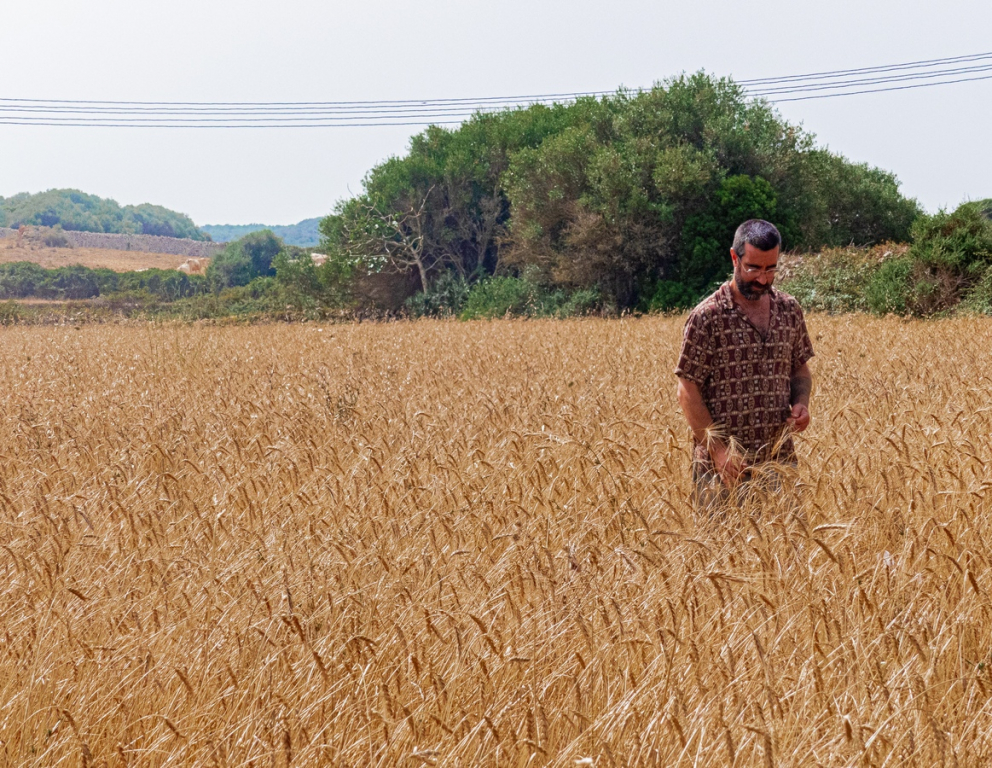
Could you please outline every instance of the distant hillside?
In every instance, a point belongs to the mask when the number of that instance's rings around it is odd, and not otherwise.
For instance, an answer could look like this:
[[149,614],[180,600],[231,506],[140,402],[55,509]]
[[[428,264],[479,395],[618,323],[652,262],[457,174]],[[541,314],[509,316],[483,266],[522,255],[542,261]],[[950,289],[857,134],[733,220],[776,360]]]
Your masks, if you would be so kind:
[[157,205],[148,204],[121,206],[113,199],[105,199],[73,189],[53,189],[37,194],[23,193],[7,198],[0,197],[0,226],[15,228],[21,225],[53,227],[58,226],[65,230],[103,233],[151,235],[198,240],[210,240],[209,236],[197,227],[188,216]]
[[287,244],[305,247],[310,246],[316,246],[320,240],[318,226],[321,218],[310,218],[293,225],[279,225],[269,226],[261,224],[235,225],[205,225],[200,228],[216,242],[229,242],[240,238],[249,233],[266,229],[270,230]]
[[221,244],[209,241],[153,235],[90,232],[33,226],[20,230],[0,227],[0,237],[9,240],[2,245],[9,247],[13,241],[18,248],[36,249],[40,248],[89,249],[126,251],[179,255],[198,258],[210,258],[225,247]]
[[211,256],[224,246],[209,242],[141,235],[131,235],[81,232],[31,226],[25,233],[0,227],[0,264],[15,262],[29,262],[48,269],[81,265],[92,269],[105,268],[120,272],[149,269],[174,269],[190,257]]

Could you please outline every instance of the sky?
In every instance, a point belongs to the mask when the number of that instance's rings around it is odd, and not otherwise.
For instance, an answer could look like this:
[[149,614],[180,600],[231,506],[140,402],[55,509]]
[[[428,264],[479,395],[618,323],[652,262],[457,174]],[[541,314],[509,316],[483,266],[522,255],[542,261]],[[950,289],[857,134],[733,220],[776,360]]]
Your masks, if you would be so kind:
[[[29,3],[0,0],[5,32],[0,52],[0,99],[80,99],[154,101],[338,101],[467,98],[647,87],[670,76],[699,70],[745,79],[874,66],[992,51],[992,2],[982,1],[836,0],[832,3],[797,0],[646,2],[419,0],[314,1],[214,0],[33,0]],[[360,192],[364,174],[379,161],[403,153],[418,127],[221,130],[22,126],[0,126],[0,196],[70,187],[128,204],[153,203],[186,213],[198,224],[289,224],[330,213],[337,200]],[[992,196],[992,157],[988,137],[992,79],[929,88],[779,104],[782,117],[816,135],[819,146],[895,173],[906,193],[930,211]]]

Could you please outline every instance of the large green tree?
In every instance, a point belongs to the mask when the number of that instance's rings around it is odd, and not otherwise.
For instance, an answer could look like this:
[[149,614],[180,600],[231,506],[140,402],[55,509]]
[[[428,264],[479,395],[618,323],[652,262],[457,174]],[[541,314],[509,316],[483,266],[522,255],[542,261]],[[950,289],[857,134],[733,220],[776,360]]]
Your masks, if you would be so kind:
[[905,240],[920,208],[902,195],[892,174],[848,161],[815,146],[812,136],[782,120],[767,103],[749,99],[735,83],[701,73],[675,78],[646,92],[622,92],[600,99],[584,98],[567,105],[539,106],[474,116],[455,131],[433,126],[414,138],[406,155],[390,159],[368,172],[362,194],[343,202],[322,223],[323,247],[356,266],[354,275],[395,273],[416,279],[396,282],[397,289],[430,291],[442,275],[453,274],[468,283],[500,271],[521,272],[526,268],[550,287],[595,291],[621,308],[661,296],[661,306],[691,302],[728,272],[730,236],[741,219],[758,216],[778,222],[789,249]]

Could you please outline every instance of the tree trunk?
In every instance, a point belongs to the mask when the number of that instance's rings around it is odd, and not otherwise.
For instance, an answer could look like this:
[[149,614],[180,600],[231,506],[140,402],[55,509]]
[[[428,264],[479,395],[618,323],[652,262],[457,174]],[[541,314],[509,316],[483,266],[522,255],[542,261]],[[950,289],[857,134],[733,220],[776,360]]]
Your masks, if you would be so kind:
[[418,257],[415,260],[421,284],[421,289],[425,294],[428,290],[428,275],[422,259]]

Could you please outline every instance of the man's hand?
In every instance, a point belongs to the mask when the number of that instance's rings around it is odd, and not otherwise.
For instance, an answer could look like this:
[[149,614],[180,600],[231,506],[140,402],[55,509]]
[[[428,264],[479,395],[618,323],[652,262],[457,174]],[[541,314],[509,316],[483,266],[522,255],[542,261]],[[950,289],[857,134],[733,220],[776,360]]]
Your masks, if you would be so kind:
[[810,420],[810,414],[807,406],[801,403],[798,403],[792,406],[791,415],[786,421],[786,425],[791,428],[793,432],[802,432],[808,427]]
[[726,445],[719,441],[714,441],[710,448],[710,454],[716,469],[726,487],[732,488],[741,478],[748,466],[741,455],[729,449]]

